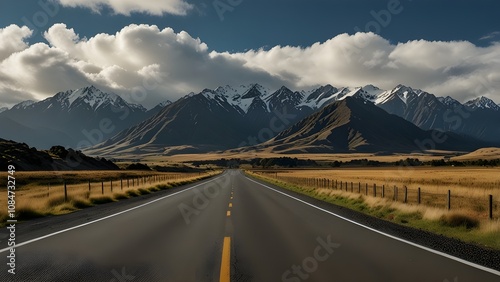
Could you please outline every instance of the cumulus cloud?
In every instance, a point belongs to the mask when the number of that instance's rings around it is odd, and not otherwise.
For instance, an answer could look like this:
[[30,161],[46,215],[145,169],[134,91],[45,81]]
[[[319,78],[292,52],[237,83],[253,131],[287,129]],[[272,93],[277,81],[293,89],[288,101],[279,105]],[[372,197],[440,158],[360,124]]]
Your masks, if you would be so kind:
[[82,7],[89,8],[99,14],[104,7],[112,9],[117,14],[129,15],[134,12],[141,13],[145,13],[159,16],[166,13],[176,15],[186,15],[188,11],[192,9],[194,6],[183,0],[143,0],[139,1],[133,0],[58,0],[63,6],[72,7]]
[[358,86],[373,84],[388,90],[398,84],[403,84],[428,91],[439,96],[449,95],[462,101],[484,95],[500,101],[500,78],[500,42],[487,47],[479,47],[469,42],[461,41],[446,42],[418,40],[404,43],[392,44],[387,40],[373,33],[356,33],[355,35],[341,34],[323,43],[316,43],[308,47],[277,46],[268,50],[253,50],[242,53],[223,53],[214,55],[241,60],[249,68],[261,69],[290,82],[297,88],[330,83],[337,86]]
[[29,38],[32,34],[32,32],[29,28],[25,27],[20,27],[16,25],[11,25],[7,27],[0,29],[0,61],[5,59],[15,52],[21,51],[27,48],[28,44],[26,43],[25,39]]
[[44,33],[49,44],[41,43],[29,45],[24,41],[32,32],[25,27],[10,26],[0,30],[0,104],[12,104],[15,100],[19,102],[29,97],[40,99],[53,95],[57,92],[93,84],[107,91],[113,91],[129,101],[151,107],[166,99],[174,100],[191,92],[198,92],[205,88],[214,88],[220,85],[237,85],[257,82],[274,89],[284,85],[296,89],[306,89],[325,84],[337,86],[360,86],[372,84],[389,90],[400,83],[442,96],[449,95],[461,101],[485,95],[500,103],[500,43],[494,43],[487,47],[479,47],[469,42],[434,42],[419,40],[395,44],[373,33],[342,34],[324,42],[305,47],[283,46],[236,53],[211,51],[205,43],[183,31],[177,33],[170,28],[161,29],[153,25],[128,25],[115,34],[98,34],[90,38],[83,38],[74,30],[63,24],[55,24]]

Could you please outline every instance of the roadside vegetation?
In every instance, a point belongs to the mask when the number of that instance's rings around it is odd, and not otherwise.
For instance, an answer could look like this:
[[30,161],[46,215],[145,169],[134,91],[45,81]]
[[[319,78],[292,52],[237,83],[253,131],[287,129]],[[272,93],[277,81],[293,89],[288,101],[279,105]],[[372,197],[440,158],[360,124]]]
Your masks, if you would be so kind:
[[453,187],[455,193],[464,193],[466,197],[490,194],[499,195],[500,186],[498,185],[500,176],[498,169],[494,171],[489,170],[477,171],[472,169],[466,173],[458,174],[456,170],[444,171],[429,170],[416,172],[406,175],[394,175],[395,171],[383,173],[379,170],[359,169],[354,171],[302,170],[282,170],[274,172],[268,171],[245,171],[248,175],[265,181],[283,188],[303,194],[311,197],[398,224],[424,230],[490,248],[500,250],[500,220],[497,212],[492,221],[484,216],[479,216],[480,212],[466,208],[457,208],[449,211],[444,205],[411,204],[394,201],[389,197],[384,198],[367,195],[363,193],[353,193],[349,190],[325,188],[314,185],[304,185],[286,181],[287,177],[279,177],[279,175],[293,175],[297,177],[337,177],[349,181],[360,180],[384,182],[388,185],[399,185],[406,184],[419,185],[428,184],[427,189],[436,189],[440,191]]
[[[196,182],[220,174],[222,171],[209,171],[201,173],[162,173],[137,171],[133,172],[99,171],[91,172],[87,171],[73,172],[57,172],[57,178],[55,174],[44,172],[16,172],[16,181],[21,184],[16,185],[16,220],[23,221],[50,215],[61,215],[93,206],[127,199]],[[5,225],[7,218],[7,208],[0,210],[0,225]],[[6,196],[0,199],[0,206],[7,207]],[[67,188],[66,196],[64,190],[64,182]],[[90,181],[90,192],[89,189],[89,179]]]

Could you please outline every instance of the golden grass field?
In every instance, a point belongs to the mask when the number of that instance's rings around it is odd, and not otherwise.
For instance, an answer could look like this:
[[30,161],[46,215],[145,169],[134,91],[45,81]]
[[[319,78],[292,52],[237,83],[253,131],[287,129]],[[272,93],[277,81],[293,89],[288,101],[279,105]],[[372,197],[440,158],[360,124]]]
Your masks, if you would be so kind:
[[[118,200],[149,193],[181,184],[186,184],[219,173],[217,172],[195,173],[165,173],[137,171],[77,171],[65,172],[15,172],[16,184],[16,212],[24,219],[38,216],[63,214],[96,204]],[[0,206],[7,207],[7,199],[6,186],[4,185],[0,190],[6,197],[0,197]],[[0,221],[4,222],[7,216],[7,209],[5,208],[0,211]],[[65,202],[64,181],[67,186],[67,199]],[[7,173],[1,173],[0,178],[7,180]]]
[[[246,170],[248,174],[290,190],[305,194],[312,197],[400,224],[459,239],[465,241],[500,250],[500,169],[484,168],[429,168],[409,170],[400,170],[396,168],[376,168],[312,170]],[[390,187],[408,185],[408,189],[420,187],[429,194],[422,193],[422,204],[417,204],[415,200],[416,194],[408,193],[409,203],[402,203],[401,194],[395,202]],[[311,179],[324,179],[327,178],[345,182],[342,190],[315,184],[311,184]],[[489,202],[487,196],[490,194],[494,195],[494,216],[492,220],[488,217],[489,213],[486,209]],[[446,200],[447,190],[452,190],[452,209],[447,211]],[[372,186],[374,182],[378,183],[377,197],[373,196]],[[386,185],[386,196],[382,198],[380,192],[381,185]],[[371,183],[368,195],[364,195],[367,182]],[[357,189],[359,181],[363,184],[360,194]],[[354,185],[352,193],[350,184],[351,180]]]
[[373,195],[373,185],[376,184],[377,190],[377,197],[381,197],[381,187],[385,186],[385,198],[392,199],[394,192],[394,186],[398,187],[398,197],[401,201],[403,194],[403,189],[406,185],[408,192],[408,204],[417,204],[417,188],[421,188],[421,205],[441,209],[447,208],[447,192],[451,190],[451,209],[462,211],[479,218],[486,218],[489,214],[489,195],[493,195],[495,216],[500,217],[500,168],[492,168],[472,167],[466,168],[460,167],[389,167],[387,168],[352,168],[293,170],[277,170],[273,171],[263,170],[259,172],[268,173],[271,177],[288,178],[296,178],[295,183],[303,184],[299,178],[313,178],[328,179],[339,182],[344,182],[344,191],[346,181],[350,193],[352,181],[353,189],[356,193],[360,182],[363,195],[367,184],[369,189],[369,195]]

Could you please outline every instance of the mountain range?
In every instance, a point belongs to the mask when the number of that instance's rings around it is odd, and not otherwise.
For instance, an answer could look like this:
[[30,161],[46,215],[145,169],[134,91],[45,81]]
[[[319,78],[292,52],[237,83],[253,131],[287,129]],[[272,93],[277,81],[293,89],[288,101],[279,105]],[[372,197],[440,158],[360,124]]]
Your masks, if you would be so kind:
[[332,153],[367,152],[390,153],[394,152],[405,153],[421,152],[429,150],[464,151],[470,151],[490,145],[486,142],[449,132],[445,133],[436,131],[424,130],[398,116],[389,113],[360,97],[345,97],[347,98],[328,104],[323,108],[281,132],[274,138],[252,149],[272,148],[272,152],[283,153]]
[[141,106],[129,103],[115,94],[103,92],[93,86],[59,93],[40,102],[26,101],[0,113],[2,138],[25,142],[37,147],[45,148],[56,144],[81,148],[91,155],[118,155],[123,153],[142,154],[152,153],[168,154],[204,152],[251,146],[263,143],[280,151],[294,151],[293,146],[303,148],[307,151],[350,151],[412,151],[416,149],[414,140],[428,140],[432,130],[446,133],[449,140],[438,144],[441,149],[468,151],[480,146],[500,144],[500,125],[496,124],[500,117],[500,107],[487,97],[481,97],[462,104],[450,97],[438,97],[424,91],[400,85],[390,90],[384,90],[372,85],[353,88],[338,88],[328,85],[309,90],[294,91],[284,86],[274,91],[257,84],[234,86],[223,86],[213,89],[205,89],[199,93],[191,93],[172,103],[167,101],[148,111]]
[[128,103],[115,93],[106,93],[93,86],[58,93],[40,102],[26,101],[18,104],[7,110],[0,112],[0,137],[26,143],[41,149],[47,149],[55,145],[60,145],[68,147],[88,147],[102,142],[121,131],[153,115],[159,111],[160,107],[147,111],[144,106]]

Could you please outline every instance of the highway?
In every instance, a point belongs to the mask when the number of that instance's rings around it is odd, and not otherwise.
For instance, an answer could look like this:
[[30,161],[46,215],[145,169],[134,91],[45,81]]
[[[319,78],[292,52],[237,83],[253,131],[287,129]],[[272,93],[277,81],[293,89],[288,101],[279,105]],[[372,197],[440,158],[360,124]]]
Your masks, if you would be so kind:
[[298,199],[291,193],[246,177],[243,173],[237,170],[228,170],[221,176],[171,191],[163,191],[142,197],[89,208],[72,214],[35,220],[17,225],[16,275],[7,273],[7,231],[3,227],[0,237],[2,262],[0,281],[264,281],[399,281],[474,282],[500,281],[500,272],[450,257],[370,229],[308,202]]

